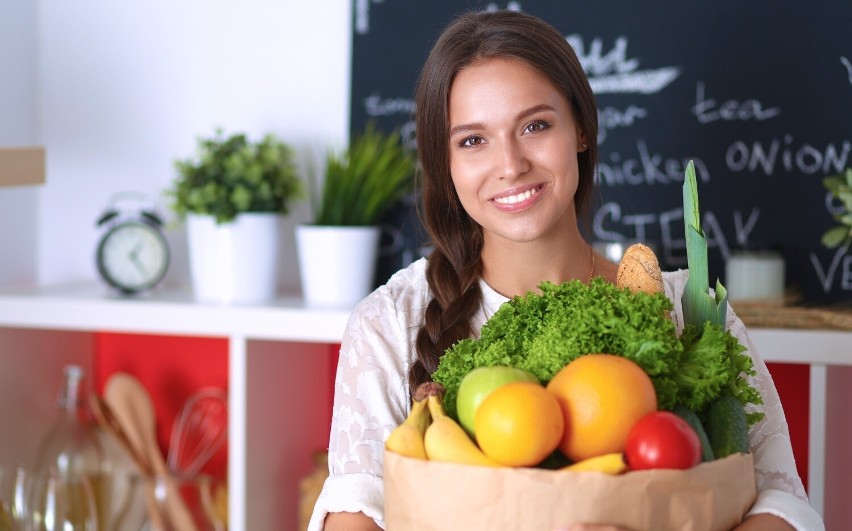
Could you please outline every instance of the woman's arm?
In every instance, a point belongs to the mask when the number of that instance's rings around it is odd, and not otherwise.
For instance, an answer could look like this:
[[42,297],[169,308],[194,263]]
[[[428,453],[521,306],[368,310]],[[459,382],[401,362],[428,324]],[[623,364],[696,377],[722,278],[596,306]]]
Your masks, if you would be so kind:
[[774,515],[766,513],[752,515],[747,518],[738,526],[734,528],[734,531],[794,531],[794,528],[784,520]]
[[405,333],[411,327],[405,315],[421,315],[410,307],[411,300],[394,296],[391,290],[381,288],[357,305],[352,313],[342,340],[337,370],[329,447],[329,476],[315,505],[309,527],[311,531],[327,529],[377,529],[381,527],[383,514],[383,456],[385,436],[405,419],[409,406],[407,371],[410,361],[409,345],[413,343]]
[[381,529],[373,520],[362,513],[352,513],[343,512],[339,513],[331,513],[326,516],[324,527],[324,531],[380,531]]

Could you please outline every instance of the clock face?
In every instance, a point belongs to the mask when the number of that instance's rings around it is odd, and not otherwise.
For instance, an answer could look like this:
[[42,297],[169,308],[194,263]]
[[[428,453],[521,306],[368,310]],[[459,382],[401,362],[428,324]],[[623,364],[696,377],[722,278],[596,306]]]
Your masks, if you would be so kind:
[[118,224],[110,229],[102,238],[97,253],[97,263],[100,274],[109,284],[125,292],[131,293],[146,290],[157,284],[164,277],[168,264],[168,246],[162,234],[156,228],[144,223],[131,221]]

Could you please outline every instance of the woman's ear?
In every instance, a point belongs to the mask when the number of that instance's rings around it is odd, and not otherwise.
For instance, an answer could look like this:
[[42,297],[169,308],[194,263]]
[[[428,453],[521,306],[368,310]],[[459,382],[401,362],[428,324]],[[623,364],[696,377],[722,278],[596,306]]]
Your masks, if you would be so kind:
[[578,135],[578,139],[577,152],[583,152],[587,151],[589,146],[587,141],[585,132],[579,130]]

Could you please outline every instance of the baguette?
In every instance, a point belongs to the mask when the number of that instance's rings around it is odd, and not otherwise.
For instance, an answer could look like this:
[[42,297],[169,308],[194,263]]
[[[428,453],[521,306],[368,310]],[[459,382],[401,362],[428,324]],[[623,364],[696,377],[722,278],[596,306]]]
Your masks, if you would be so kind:
[[630,291],[652,293],[663,292],[662,272],[656,255],[647,245],[636,243],[627,248],[622,257],[617,273],[617,287],[630,288]]

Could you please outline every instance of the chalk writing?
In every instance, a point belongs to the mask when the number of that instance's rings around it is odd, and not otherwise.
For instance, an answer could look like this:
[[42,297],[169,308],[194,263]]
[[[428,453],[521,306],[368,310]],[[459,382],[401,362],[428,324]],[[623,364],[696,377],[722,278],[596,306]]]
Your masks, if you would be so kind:
[[[593,216],[592,232],[595,239],[601,241],[623,241],[627,240],[650,241],[649,228],[659,229],[661,254],[664,261],[673,266],[683,266],[687,264],[683,222],[683,208],[679,207],[659,212],[648,212],[629,214],[623,214],[621,205],[616,202],[608,202],[601,206]],[[717,249],[723,260],[727,260],[731,254],[730,238],[726,234],[717,216],[711,209],[702,214],[702,228],[707,239],[708,249]],[[743,212],[735,209],[732,214],[733,222],[733,236],[738,245],[742,245],[749,241],[750,234],[756,227],[761,212],[755,208],[747,215],[747,221],[743,222]]]
[[845,66],[847,71],[848,77],[850,84],[852,84],[852,64],[845,56],[841,56],[840,59],[841,63]]
[[[504,9],[515,11],[522,11],[520,2],[515,1],[507,2]],[[502,9],[498,3],[494,2],[489,2],[485,7],[485,11],[493,12]]]
[[838,272],[840,273],[840,288],[843,290],[852,290],[852,256],[844,254],[848,250],[842,246],[835,252],[827,269],[823,267],[823,265],[818,256],[814,253],[810,253],[810,260],[824,293],[828,293],[832,291]]
[[649,70],[637,70],[639,65],[638,59],[627,59],[628,37],[622,36],[616,38],[614,47],[608,53],[603,53],[603,45],[600,38],[592,39],[587,52],[581,35],[570,35],[565,38],[575,51],[588,76],[594,94],[622,93],[653,94],[659,92],[679,76],[681,70],[673,66]]
[[743,171],[754,172],[761,171],[768,176],[773,174],[778,163],[788,172],[795,171],[809,175],[816,174],[839,173],[847,167],[852,149],[852,141],[843,141],[838,149],[832,142],[821,148],[806,143],[793,147],[793,136],[788,134],[781,138],[772,139],[767,145],[758,140],[752,141],[751,145],[744,141],[736,141],[729,146],[725,155],[725,162],[729,170],[737,172]]
[[388,98],[384,99],[375,93],[363,99],[363,105],[367,115],[372,117],[393,115],[398,114],[407,116],[413,114],[415,107],[414,99],[408,98]]
[[370,25],[370,17],[369,13],[370,7],[370,0],[355,0],[354,10],[355,14],[354,28],[356,33],[363,35],[369,33]]
[[781,113],[781,109],[777,107],[772,107],[765,109],[760,101],[753,99],[748,99],[741,102],[732,99],[719,104],[713,99],[706,98],[704,82],[700,81],[696,83],[696,99],[695,104],[692,108],[692,112],[702,124],[710,123],[718,120],[731,121],[737,120],[742,121],[752,120],[761,121],[775,117]]
[[637,120],[647,117],[649,112],[645,109],[630,104],[627,109],[623,110],[610,106],[606,106],[598,109],[598,144],[603,143],[606,139],[608,131],[616,128],[632,126]]
[[734,211],[734,220],[736,240],[737,244],[742,247],[748,247],[749,242],[748,237],[753,230],[760,216],[760,208],[753,208],[750,213],[748,218],[744,223],[742,213],[738,210]]
[[694,161],[698,178],[703,182],[709,181],[711,177],[708,167],[702,160],[694,157],[681,159],[665,158],[660,154],[651,152],[643,139],[637,139],[636,144],[638,157],[624,157],[618,152],[610,152],[605,156],[607,160],[599,160],[597,178],[599,183],[609,186],[626,185],[652,185],[657,184],[661,185],[683,183],[684,170],[690,159]]
[[846,212],[846,208],[843,202],[833,194],[830,192],[826,192],[825,197],[825,203],[826,209],[831,215],[843,214]]

